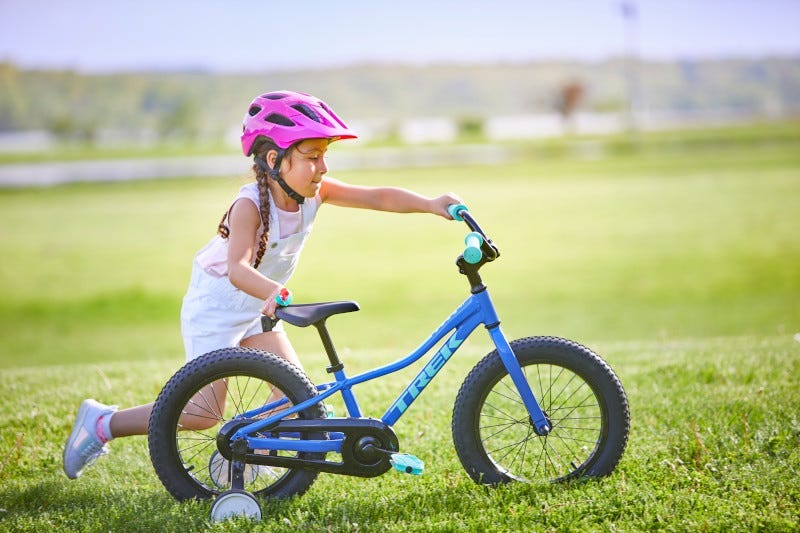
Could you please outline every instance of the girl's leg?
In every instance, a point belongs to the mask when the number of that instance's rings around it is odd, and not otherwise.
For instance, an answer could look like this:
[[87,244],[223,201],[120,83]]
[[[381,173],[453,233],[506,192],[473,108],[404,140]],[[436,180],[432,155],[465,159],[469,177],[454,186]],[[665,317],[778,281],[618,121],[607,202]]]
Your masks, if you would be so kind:
[[[149,418],[152,411],[153,403],[142,405],[117,411],[113,415],[110,422],[111,435],[115,438],[136,435],[147,435]],[[242,340],[241,346],[259,349],[276,354],[302,369],[300,361],[285,332],[268,332],[254,335]],[[204,405],[212,403],[224,409],[225,401],[225,384],[220,382],[221,386],[215,383],[212,392],[211,384],[196,395],[193,401],[202,410]],[[209,419],[198,412],[195,416],[187,415],[181,424],[190,429],[200,430],[205,429],[203,419]],[[209,398],[213,398],[214,402],[210,402]]]
[[302,370],[303,368],[298,356],[285,332],[281,331],[273,331],[253,335],[242,340],[240,344],[244,347],[254,348],[273,353],[292,363]]
[[[302,370],[303,368],[298,356],[284,331],[274,331],[256,334],[242,340],[240,344],[244,347],[254,348],[275,354],[295,365]],[[266,402],[270,402],[278,400],[284,396],[279,390],[274,390]],[[276,409],[267,414],[272,415],[286,408],[285,406]]]
[[[81,404],[75,424],[65,447],[63,456],[64,470],[71,479],[79,477],[85,467],[101,455],[107,453],[106,442],[113,438],[148,434],[149,419],[153,408],[153,402],[117,411],[113,407],[104,405],[92,400],[86,400]],[[227,388],[225,381],[221,380],[204,387],[192,400],[195,410],[188,408],[186,414],[181,417],[180,423],[184,428],[194,430],[203,430],[218,424],[217,419],[209,414],[207,405],[219,406],[220,415],[225,407]],[[254,335],[243,340],[240,345],[274,353],[303,369],[296,353],[284,332],[269,332]]]
[[149,403],[142,405],[117,411],[112,416],[110,422],[111,437],[115,438],[136,435],[147,435],[149,418],[153,407],[153,403]]

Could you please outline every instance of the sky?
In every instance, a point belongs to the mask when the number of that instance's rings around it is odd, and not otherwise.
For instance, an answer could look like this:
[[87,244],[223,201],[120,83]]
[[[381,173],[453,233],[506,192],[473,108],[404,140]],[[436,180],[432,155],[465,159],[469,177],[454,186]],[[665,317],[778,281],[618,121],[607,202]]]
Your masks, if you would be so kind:
[[800,56],[800,0],[624,0],[633,7],[624,18],[621,0],[371,0],[285,0],[281,2],[269,0],[114,0],[0,0],[0,62],[10,62],[22,68],[68,69],[84,72],[112,72],[146,70],[200,70],[216,72],[248,72],[333,67],[364,63],[517,62],[552,59],[599,60],[633,50],[641,57],[656,59],[695,59],[729,57],[760,57],[771,54]]

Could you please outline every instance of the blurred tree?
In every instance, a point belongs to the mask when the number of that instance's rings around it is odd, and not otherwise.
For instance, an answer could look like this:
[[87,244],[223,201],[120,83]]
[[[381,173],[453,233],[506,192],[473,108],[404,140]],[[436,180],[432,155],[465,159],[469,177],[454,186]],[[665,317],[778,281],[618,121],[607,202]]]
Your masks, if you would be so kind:
[[97,133],[97,127],[95,123],[89,120],[81,122],[75,119],[71,114],[66,113],[62,113],[53,117],[50,121],[48,129],[57,139],[63,142],[82,142],[91,144],[95,141]]
[[24,126],[25,106],[24,92],[21,87],[22,83],[20,71],[9,63],[0,63],[0,131],[8,131],[19,129]]
[[474,116],[461,117],[457,122],[458,136],[464,140],[475,141],[483,140],[484,136],[484,121],[482,117]]
[[72,117],[66,113],[55,117],[51,120],[49,130],[58,140],[68,140],[73,136],[76,129],[75,123]]
[[195,140],[199,132],[199,122],[198,118],[199,108],[192,98],[186,97],[179,97],[169,109],[164,112],[159,122],[159,132],[163,138],[182,138],[190,140]]

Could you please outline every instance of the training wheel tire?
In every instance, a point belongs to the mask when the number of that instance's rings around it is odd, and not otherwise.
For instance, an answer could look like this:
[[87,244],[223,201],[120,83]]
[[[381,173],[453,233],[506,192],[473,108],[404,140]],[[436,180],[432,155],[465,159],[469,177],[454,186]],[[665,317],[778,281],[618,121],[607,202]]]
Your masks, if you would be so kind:
[[231,489],[222,493],[217,497],[212,505],[210,512],[210,518],[214,521],[221,521],[229,518],[243,516],[253,520],[260,521],[262,517],[260,505],[256,498],[249,492],[235,489]]

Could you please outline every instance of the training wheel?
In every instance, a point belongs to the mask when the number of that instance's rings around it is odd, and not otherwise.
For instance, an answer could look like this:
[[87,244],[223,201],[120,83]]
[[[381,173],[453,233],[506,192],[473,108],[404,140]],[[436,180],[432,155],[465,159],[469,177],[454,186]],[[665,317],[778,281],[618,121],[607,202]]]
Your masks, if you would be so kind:
[[210,518],[214,521],[220,521],[237,516],[243,516],[255,520],[260,521],[262,517],[261,509],[259,504],[255,497],[250,493],[242,490],[232,489],[222,493],[217,497],[212,505],[210,513]]

